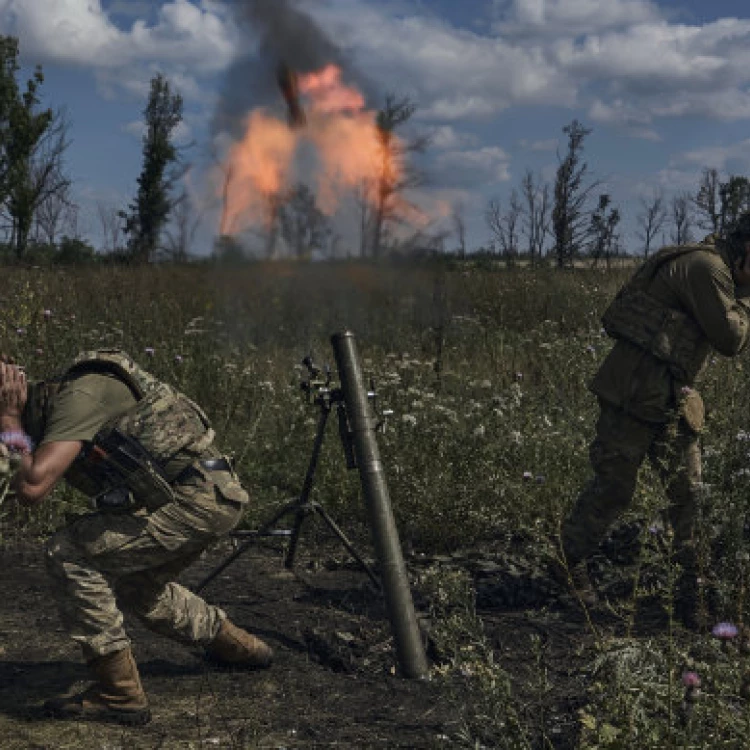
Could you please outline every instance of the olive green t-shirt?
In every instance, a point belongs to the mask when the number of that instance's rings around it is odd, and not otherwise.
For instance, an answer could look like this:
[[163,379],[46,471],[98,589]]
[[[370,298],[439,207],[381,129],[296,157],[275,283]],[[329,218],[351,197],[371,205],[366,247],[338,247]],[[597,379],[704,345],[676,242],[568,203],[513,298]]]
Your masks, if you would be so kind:
[[124,412],[136,403],[136,399],[127,385],[113,375],[102,373],[79,374],[64,384],[52,400],[50,413],[41,444],[60,441],[90,441],[108,420]]

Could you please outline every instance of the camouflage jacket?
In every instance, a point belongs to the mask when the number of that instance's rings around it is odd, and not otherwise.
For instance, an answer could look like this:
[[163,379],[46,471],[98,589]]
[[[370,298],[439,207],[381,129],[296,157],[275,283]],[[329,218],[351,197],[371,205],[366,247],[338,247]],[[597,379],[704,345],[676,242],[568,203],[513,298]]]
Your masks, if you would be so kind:
[[[708,239],[700,244],[663,249],[643,265],[623,288],[603,319],[608,332],[616,338],[616,342],[590,384],[591,390],[601,399],[644,421],[660,423],[667,421],[677,405],[679,389],[685,385],[693,386],[713,349],[726,356],[734,356],[745,348],[750,336],[750,292],[736,288],[724,254]],[[613,311],[623,300],[627,300],[632,320],[621,314],[622,325],[607,326]]]

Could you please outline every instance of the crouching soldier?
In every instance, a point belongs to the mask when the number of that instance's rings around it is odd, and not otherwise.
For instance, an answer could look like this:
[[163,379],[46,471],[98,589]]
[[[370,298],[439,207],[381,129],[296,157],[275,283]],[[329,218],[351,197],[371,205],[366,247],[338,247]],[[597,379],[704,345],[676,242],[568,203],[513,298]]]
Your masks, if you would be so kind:
[[701,483],[699,436],[703,422],[703,403],[694,385],[712,350],[731,357],[746,349],[750,335],[750,215],[743,216],[725,241],[707,238],[704,243],[665,248],[646,261],[620,292],[603,316],[603,325],[616,342],[595,376],[590,388],[599,399],[600,413],[590,454],[594,476],[580,493],[571,512],[562,525],[562,549],[568,571],[556,570],[559,578],[569,577],[583,602],[593,604],[598,598],[587,574],[587,559],[596,549],[611,524],[629,506],[634,494],[638,469],[648,456],[660,473],[670,502],[668,515],[674,533],[675,557],[683,572],[678,582],[676,610],[687,627],[695,627],[698,579],[695,546],[695,523]]
[[52,715],[63,718],[108,720],[142,725],[150,720],[148,703],[124,628],[121,608],[134,613],[149,629],[187,645],[203,647],[216,662],[258,668],[270,666],[273,651],[264,642],[230,622],[224,612],[175,582],[176,576],[200,556],[206,548],[239,524],[249,499],[227,459],[213,446],[214,433],[203,411],[187,397],[140,368],[130,357],[116,349],[82,353],[67,371],[51,381],[28,383],[21,368],[0,362],[0,440],[15,454],[18,468],[11,483],[19,501],[32,506],[42,501],[62,478],[92,498],[96,509],[54,534],[47,544],[47,566],[63,625],[81,648],[95,683],[81,694],[49,700],[45,706]]

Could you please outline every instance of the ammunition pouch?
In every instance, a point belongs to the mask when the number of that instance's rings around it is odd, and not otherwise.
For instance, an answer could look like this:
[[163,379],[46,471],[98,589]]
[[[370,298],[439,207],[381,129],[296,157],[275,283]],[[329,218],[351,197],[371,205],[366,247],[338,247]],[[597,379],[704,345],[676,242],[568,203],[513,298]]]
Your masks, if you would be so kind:
[[174,494],[164,470],[154,458],[137,441],[114,428],[106,428],[97,434],[91,446],[84,452],[82,469],[94,479],[102,490],[94,496],[94,504],[100,509],[132,510],[143,507],[153,511],[174,499]]
[[709,351],[709,344],[697,323],[687,314],[664,305],[644,291],[626,286],[606,310],[602,318],[603,327],[609,336],[630,342],[667,364],[672,375],[679,383],[692,384],[704,365]]

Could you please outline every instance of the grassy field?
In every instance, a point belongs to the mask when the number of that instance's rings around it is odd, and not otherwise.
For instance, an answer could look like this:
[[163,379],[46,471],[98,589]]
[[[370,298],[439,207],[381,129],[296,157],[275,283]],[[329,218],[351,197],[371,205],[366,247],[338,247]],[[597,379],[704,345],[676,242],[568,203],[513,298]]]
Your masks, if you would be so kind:
[[[643,531],[628,570],[628,594],[610,599],[610,626],[587,614],[580,623],[581,646],[553,657],[571,662],[585,687],[572,717],[556,720],[554,708],[566,703],[549,680],[544,640],[528,639],[526,669],[513,674],[492,641],[477,603],[474,574],[459,561],[478,555],[514,554],[526,568],[542,570],[544,559],[553,553],[559,523],[588,475],[587,447],[597,409],[585,386],[610,346],[598,317],[628,271],[485,270],[467,265],[383,266],[278,263],[237,268],[164,266],[144,269],[39,270],[5,269],[0,301],[0,350],[16,355],[34,378],[58,370],[82,349],[110,346],[126,349],[154,373],[174,383],[204,406],[254,499],[249,525],[266,518],[278,504],[300,489],[318,414],[300,392],[301,358],[310,353],[319,365],[333,364],[329,335],[347,328],[355,333],[366,373],[374,378],[382,407],[393,410],[380,441],[402,541],[414,561],[420,600],[431,611],[438,658],[434,677],[470,693],[463,730],[451,740],[466,747],[687,748],[746,748],[750,720],[741,690],[750,648],[743,626],[748,614],[747,588],[750,560],[747,521],[750,433],[748,359],[714,359],[701,388],[710,413],[704,441],[706,500],[702,513],[704,578],[711,584],[721,618],[740,626],[740,635],[729,641],[681,632],[668,614],[676,571],[669,561],[669,535],[647,530],[659,516],[665,500],[651,471],[644,469],[634,507],[623,522]],[[315,495],[355,536],[364,536],[364,515],[356,472],[347,472],[337,437],[326,441]],[[64,489],[33,518],[8,505],[2,527],[6,538],[44,533],[82,505],[73,492]],[[640,603],[647,600],[666,605],[665,625],[642,636],[636,626]],[[702,682],[700,689],[684,685],[683,675],[694,671]],[[603,559],[602,570],[617,577],[617,566]],[[555,604],[541,602],[540,618]]]

